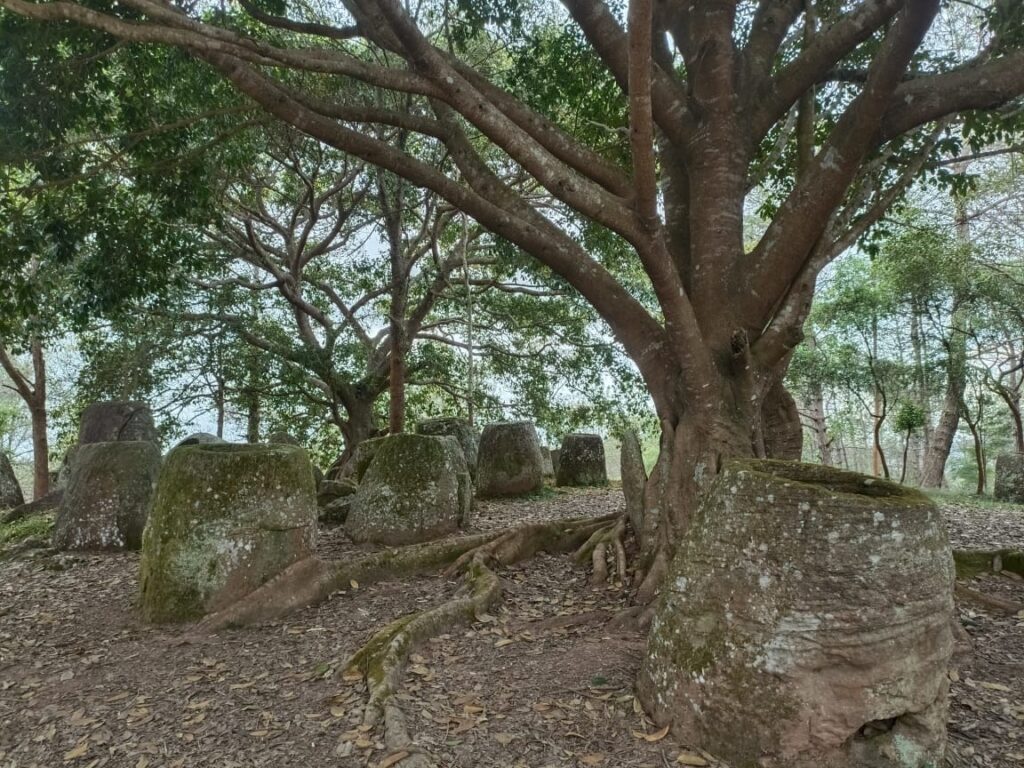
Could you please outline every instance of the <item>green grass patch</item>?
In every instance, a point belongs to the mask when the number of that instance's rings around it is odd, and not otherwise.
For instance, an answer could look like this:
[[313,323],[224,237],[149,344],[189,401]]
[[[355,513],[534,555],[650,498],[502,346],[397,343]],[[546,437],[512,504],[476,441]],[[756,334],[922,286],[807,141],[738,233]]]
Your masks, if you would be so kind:
[[0,524],[0,545],[16,543],[33,536],[48,537],[54,524],[52,516],[46,515],[35,515],[7,524]]
[[1019,509],[1024,515],[1024,506],[1002,501],[998,501],[987,495],[982,496],[974,494],[943,490],[928,489],[923,492],[937,503],[943,503],[966,507],[971,507],[983,509]]

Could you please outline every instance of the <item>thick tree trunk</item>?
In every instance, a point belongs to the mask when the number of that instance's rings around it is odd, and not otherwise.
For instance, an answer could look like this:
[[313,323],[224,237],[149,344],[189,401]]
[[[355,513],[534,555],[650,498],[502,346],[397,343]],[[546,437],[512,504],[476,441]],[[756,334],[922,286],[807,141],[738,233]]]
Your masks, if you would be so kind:
[[657,591],[679,540],[686,532],[704,491],[719,472],[725,459],[758,456],[800,459],[802,431],[795,402],[781,384],[783,370],[774,375],[750,376],[745,372],[734,379],[717,378],[704,389],[712,394],[707,402],[690,404],[676,415],[665,417],[673,412],[662,403],[658,409],[662,416],[659,456],[644,489],[643,532],[638,538],[644,543],[638,570],[644,575],[636,598],[639,603],[649,602]]
[[346,401],[345,407],[346,419],[339,424],[345,443],[342,453],[334,462],[326,473],[328,478],[335,478],[341,475],[360,444],[364,441],[380,434],[380,429],[374,408],[376,397],[370,398],[353,398]]
[[761,419],[764,457],[798,461],[802,458],[803,438],[803,430],[795,400],[779,381],[768,391],[761,408]]

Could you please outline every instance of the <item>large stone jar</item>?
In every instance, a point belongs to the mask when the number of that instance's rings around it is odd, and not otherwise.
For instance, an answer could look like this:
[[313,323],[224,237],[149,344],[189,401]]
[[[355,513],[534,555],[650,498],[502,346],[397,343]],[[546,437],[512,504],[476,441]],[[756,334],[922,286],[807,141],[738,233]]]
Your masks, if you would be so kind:
[[994,489],[994,496],[996,500],[1019,504],[1024,504],[1024,453],[1007,453],[997,456]]
[[425,435],[442,436],[449,436],[454,438],[462,451],[470,473],[474,478],[477,473],[479,437],[477,431],[467,420],[454,417],[441,417],[423,421],[417,424],[416,429],[417,433]]
[[477,492],[482,497],[514,496],[534,492],[543,488],[543,456],[535,427],[531,422],[492,423],[484,427],[480,440],[477,476]]
[[604,486],[608,483],[605,452],[602,438],[595,434],[569,434],[563,440],[560,451],[559,465],[555,474],[557,486]]
[[156,429],[151,410],[146,403],[135,401],[98,401],[87,406],[81,415],[79,429],[79,444],[100,442],[133,441],[147,441],[159,443],[159,435]]
[[6,453],[0,450],[0,511],[24,505],[24,497],[11,463]]
[[92,442],[79,446],[58,508],[52,535],[52,544],[57,550],[139,550],[153,499],[161,466],[161,454],[157,445],[149,441]]
[[314,554],[317,508],[313,475],[308,455],[301,447],[286,445],[226,444],[196,444],[176,448],[167,455],[143,541],[141,572],[141,606],[145,619],[155,622],[190,620],[223,608],[240,599],[295,562]]
[[736,768],[923,768],[943,765],[948,695],[947,665],[952,651],[953,563],[941,515],[924,494],[898,485],[825,467],[790,462],[750,460],[727,463],[704,500],[673,561],[656,613],[638,685],[640,700],[659,724],[670,724],[678,739],[709,751]]
[[404,433],[368,441],[375,444],[358,455],[366,462],[360,473],[360,482],[351,502],[345,523],[347,532],[354,541],[398,545],[426,541],[451,533],[467,523],[472,497],[472,486],[465,458],[454,438]]

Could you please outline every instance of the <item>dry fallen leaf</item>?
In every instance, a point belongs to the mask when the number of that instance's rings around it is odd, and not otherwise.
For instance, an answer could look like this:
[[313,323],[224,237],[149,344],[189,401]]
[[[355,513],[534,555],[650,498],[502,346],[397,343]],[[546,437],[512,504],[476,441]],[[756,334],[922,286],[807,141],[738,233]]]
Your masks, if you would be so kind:
[[377,768],[391,768],[410,755],[410,752],[404,750],[396,752],[389,755],[379,762]]
[[701,767],[702,766],[708,766],[708,762],[702,756],[687,752],[683,752],[676,758],[676,763],[680,765]]
[[633,736],[637,738],[651,743],[659,741],[667,735],[669,731],[669,726],[665,726],[665,727],[655,732],[650,733],[646,733],[639,731],[632,731]]
[[500,648],[511,644],[515,641],[509,638],[505,638],[495,643],[495,648]]
[[507,746],[517,737],[513,734],[503,732],[493,733],[493,737],[501,746]]
[[992,690],[1004,692],[1010,692],[1011,688],[1003,684],[998,683],[986,682],[979,682],[980,686],[987,689]]
[[592,754],[583,755],[580,759],[583,764],[590,766],[596,766],[604,763],[606,759],[605,755],[598,753],[590,753]]
[[82,741],[75,747],[64,754],[63,759],[67,762],[83,756],[88,752],[89,744],[88,738]]

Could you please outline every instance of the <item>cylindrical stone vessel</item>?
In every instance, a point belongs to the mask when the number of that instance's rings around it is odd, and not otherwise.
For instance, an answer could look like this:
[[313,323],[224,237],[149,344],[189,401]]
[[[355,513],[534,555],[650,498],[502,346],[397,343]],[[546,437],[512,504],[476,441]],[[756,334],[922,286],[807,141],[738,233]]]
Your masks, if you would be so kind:
[[534,425],[529,422],[509,422],[486,425],[480,438],[477,477],[477,494],[482,497],[516,496],[531,493],[543,488],[543,460],[539,439]]
[[94,442],[79,446],[69,473],[68,482],[56,515],[52,538],[54,548],[64,550],[106,550],[139,549],[150,510],[161,465],[161,454],[157,445],[149,441]]
[[454,417],[441,417],[423,421],[417,424],[416,429],[418,434],[437,436],[451,436],[456,440],[462,450],[471,475],[476,476],[478,457],[479,436],[476,430],[467,420]]
[[1024,504],[1024,453],[1008,453],[997,456],[993,498],[1000,501],[1004,501],[1016,504]]
[[556,480],[557,486],[605,486],[608,481],[604,446],[602,438],[595,434],[569,434],[563,440],[560,451]]
[[749,460],[727,463],[707,494],[672,563],[655,616],[638,684],[639,698],[657,723],[670,726],[680,741],[702,748],[738,768],[924,768],[944,765],[948,685],[947,668],[952,649],[953,563],[941,515],[927,497],[915,490],[853,473],[794,462]]
[[377,439],[350,505],[345,523],[348,534],[354,541],[398,545],[427,541],[456,531],[461,523],[466,522],[472,490],[468,469],[462,452],[454,438],[447,436],[435,436],[404,433]]
[[14,508],[24,504],[24,497],[11,463],[6,453],[0,450],[0,511]]
[[176,448],[167,455],[144,537],[141,566],[141,606],[144,619],[154,622],[191,620],[227,607],[294,563],[314,553],[317,513],[314,479],[308,455],[300,446],[273,444],[193,444]]
[[81,415],[79,429],[79,444],[100,442],[133,441],[147,441],[159,443],[159,436],[154,423],[152,412],[146,403],[134,401],[100,401],[88,405]]

